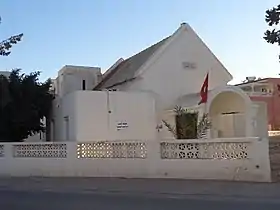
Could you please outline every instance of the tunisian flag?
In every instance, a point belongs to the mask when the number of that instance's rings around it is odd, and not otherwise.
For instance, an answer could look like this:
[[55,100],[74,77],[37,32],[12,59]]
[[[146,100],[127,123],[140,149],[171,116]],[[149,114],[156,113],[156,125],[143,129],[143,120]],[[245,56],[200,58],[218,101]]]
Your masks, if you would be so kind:
[[209,74],[208,72],[205,78],[204,82],[201,88],[200,93],[201,99],[199,103],[197,104],[199,105],[203,103],[207,103],[208,95],[208,82]]

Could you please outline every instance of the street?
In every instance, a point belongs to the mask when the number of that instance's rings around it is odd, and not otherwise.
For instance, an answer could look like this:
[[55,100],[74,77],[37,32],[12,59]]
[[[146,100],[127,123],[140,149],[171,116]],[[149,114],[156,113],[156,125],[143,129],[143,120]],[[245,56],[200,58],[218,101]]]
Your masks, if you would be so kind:
[[96,209],[113,210],[136,210],[179,209],[202,210],[210,207],[219,210],[267,209],[271,210],[276,209],[280,209],[280,183],[259,183],[231,182],[203,180],[141,179],[100,178],[63,178],[55,177],[51,178],[41,177],[0,177],[0,209],[19,210],[60,210],[64,209],[71,210],[92,210]]
[[203,210],[207,208],[212,208],[218,210],[246,210],[250,209],[259,210],[267,209],[271,210],[280,208],[280,202],[264,200],[263,201],[257,200],[224,200],[223,198],[215,199],[186,197],[162,195],[136,195],[116,193],[70,193],[34,191],[34,192],[0,190],[0,205],[1,209],[18,210],[59,210],[63,209],[72,210],[92,210],[96,209],[113,210],[160,210],[182,209],[199,210]]

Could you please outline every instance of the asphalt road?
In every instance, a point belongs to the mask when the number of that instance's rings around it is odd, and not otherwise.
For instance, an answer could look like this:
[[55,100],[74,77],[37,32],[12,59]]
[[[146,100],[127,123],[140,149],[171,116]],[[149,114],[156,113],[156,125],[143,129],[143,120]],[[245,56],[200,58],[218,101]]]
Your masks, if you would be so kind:
[[198,197],[194,198],[190,197],[182,197],[166,195],[151,195],[145,194],[141,195],[137,195],[114,193],[68,193],[28,191],[0,190],[0,209],[6,210],[60,210],[64,209],[71,210],[100,210],[98,209],[107,210],[172,210],[179,209],[202,210],[209,209],[209,208],[217,210],[250,210],[248,209],[261,210],[265,209],[274,210],[280,210],[280,201],[270,200],[246,200],[234,199],[226,200],[222,198],[208,198]]

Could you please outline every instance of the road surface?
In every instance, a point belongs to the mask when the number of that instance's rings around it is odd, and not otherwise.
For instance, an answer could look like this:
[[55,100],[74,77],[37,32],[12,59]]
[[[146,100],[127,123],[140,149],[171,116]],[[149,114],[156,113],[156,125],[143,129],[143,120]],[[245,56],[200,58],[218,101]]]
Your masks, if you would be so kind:
[[250,209],[259,210],[267,209],[272,210],[280,210],[280,201],[275,200],[245,199],[225,199],[221,197],[215,198],[208,198],[203,196],[199,197],[171,195],[155,194],[138,194],[116,193],[88,192],[90,193],[68,192],[62,192],[34,191],[26,191],[2,189],[0,191],[0,209],[6,210],[60,210],[64,209],[71,210],[93,210],[97,209],[108,210],[172,210],[180,209],[201,210],[209,209],[209,208],[217,210],[246,210]]
[[150,210],[174,210],[178,209],[203,210],[211,208],[217,210],[247,210],[251,209],[258,210],[268,209],[269,210],[280,209],[280,183],[256,183],[234,182],[190,180],[152,179],[130,179],[108,178],[67,178],[21,177],[0,177],[0,210],[64,210],[100,210]]

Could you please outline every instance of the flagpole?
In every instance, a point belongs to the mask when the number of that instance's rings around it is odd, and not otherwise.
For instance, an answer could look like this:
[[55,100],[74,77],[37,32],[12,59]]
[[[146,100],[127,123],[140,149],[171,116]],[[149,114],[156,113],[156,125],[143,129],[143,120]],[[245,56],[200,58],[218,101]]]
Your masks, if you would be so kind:
[[[210,71],[212,69],[208,70],[207,74],[208,76],[208,82],[207,86],[208,84],[207,93],[207,99],[205,103],[204,114],[207,114],[208,116],[208,110],[207,112],[208,106],[207,108],[208,104],[208,102],[209,96],[208,98],[209,94],[208,95],[209,91],[209,85]],[[210,136],[210,131],[211,130],[207,129],[206,134],[206,138],[207,140]]]
[[208,84],[207,93],[207,99],[205,103],[204,110],[204,114],[207,114],[207,110],[208,100],[209,86],[209,82],[210,72],[209,69],[207,73],[208,77],[208,82],[207,86]]
[[[208,114],[207,113],[208,98],[208,94],[209,90],[208,92],[209,78],[209,69],[208,71],[205,78],[202,86],[200,92],[200,96],[201,98],[198,104],[199,105],[203,104],[203,111],[202,109],[203,114],[202,115]],[[208,138],[209,136],[208,132],[206,132],[206,137]]]

